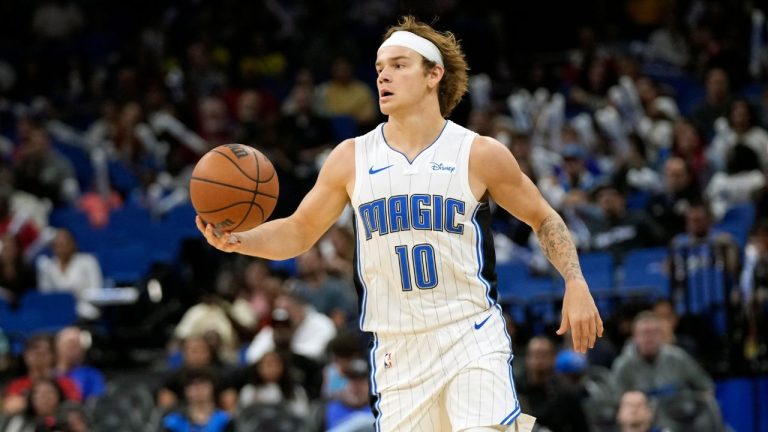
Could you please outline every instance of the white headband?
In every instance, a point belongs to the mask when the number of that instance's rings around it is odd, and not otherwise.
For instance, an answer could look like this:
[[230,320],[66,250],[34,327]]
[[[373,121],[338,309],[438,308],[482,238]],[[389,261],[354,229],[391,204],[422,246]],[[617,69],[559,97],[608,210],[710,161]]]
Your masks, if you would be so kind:
[[439,49],[432,42],[425,38],[408,31],[395,31],[389,38],[382,43],[379,49],[389,46],[399,46],[409,48],[415,51],[434,63],[444,66],[443,59]]

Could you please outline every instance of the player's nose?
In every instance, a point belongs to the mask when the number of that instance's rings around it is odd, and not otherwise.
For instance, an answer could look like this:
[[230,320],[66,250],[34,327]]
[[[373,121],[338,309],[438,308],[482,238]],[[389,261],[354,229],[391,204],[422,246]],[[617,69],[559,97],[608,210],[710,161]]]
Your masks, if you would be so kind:
[[389,76],[388,75],[385,71],[383,71],[379,73],[377,79],[377,83],[381,84],[385,83],[389,83],[391,81]]

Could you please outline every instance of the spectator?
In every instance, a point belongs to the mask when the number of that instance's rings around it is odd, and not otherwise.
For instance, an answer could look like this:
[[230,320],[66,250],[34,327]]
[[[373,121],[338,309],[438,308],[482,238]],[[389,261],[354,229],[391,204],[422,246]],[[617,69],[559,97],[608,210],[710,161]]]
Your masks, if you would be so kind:
[[39,239],[39,232],[35,224],[25,218],[24,215],[14,212],[11,207],[11,195],[9,190],[0,190],[0,236],[4,236],[9,235],[14,237],[20,249],[19,254],[23,256],[26,251],[30,250],[32,245]]
[[708,246],[714,251],[710,252],[699,252],[703,254],[710,253],[715,253],[722,256],[725,260],[725,269],[730,272],[736,272],[739,262],[739,253],[737,244],[731,235],[726,232],[721,231],[713,227],[713,218],[708,206],[703,203],[696,203],[688,208],[686,212],[686,231],[676,236],[672,240],[671,245],[674,249],[678,249],[686,248],[691,249],[702,246]]
[[303,297],[315,310],[331,317],[337,328],[343,327],[347,321],[352,319],[356,311],[355,301],[353,297],[354,290],[349,283],[328,274],[327,269],[327,264],[321,253],[318,245],[314,245],[307,251],[297,257],[299,277],[293,281],[293,288],[298,296]]
[[528,344],[525,356],[525,369],[524,376],[515,379],[517,391],[520,398],[521,407],[523,411],[537,418],[537,423],[548,428],[553,432],[578,431],[584,431],[588,429],[585,416],[577,393],[567,386],[555,373],[555,365],[556,351],[554,343],[548,338],[542,336],[532,337]]
[[640,391],[626,391],[621,396],[617,416],[617,421],[621,432],[661,432],[667,430],[654,427],[654,412],[645,394]]
[[23,256],[20,245],[16,237],[7,234],[0,238],[0,299],[5,299],[10,305],[14,309],[18,307],[20,299],[27,290],[32,289],[36,287],[36,277],[34,269],[27,263]]
[[328,350],[330,354],[330,361],[325,367],[323,373],[323,384],[322,395],[327,398],[333,398],[347,386],[348,382],[344,374],[344,370],[348,367],[349,363],[355,359],[362,357],[363,353],[361,348],[360,339],[356,331],[345,330],[336,335],[328,344]]
[[13,163],[15,182],[18,188],[39,197],[49,199],[55,206],[73,202],[80,195],[79,187],[75,178],[74,168],[67,158],[57,152],[52,146],[51,140],[47,132],[41,128],[32,128],[26,141],[21,142],[15,155]]
[[701,201],[702,197],[691,166],[683,159],[678,157],[671,157],[665,161],[663,171],[664,190],[651,198],[647,206],[647,211],[664,230],[666,243],[670,241],[672,237],[684,231],[685,227],[685,213],[691,205]]
[[562,157],[558,154],[549,150],[544,146],[533,145],[530,133],[525,132],[513,129],[509,129],[509,148],[519,163],[523,164],[527,164],[530,168],[528,175],[532,180],[549,178],[554,175],[563,163]]
[[539,184],[542,194],[555,209],[561,210],[565,207],[572,207],[585,203],[587,199],[587,193],[593,189],[598,183],[598,179],[587,169],[586,162],[587,152],[577,144],[569,144],[562,150],[563,163],[562,167],[550,176],[540,179]]
[[[355,264],[354,260],[355,244],[355,239],[353,231],[346,225],[335,224],[328,232],[320,246],[320,250],[326,263],[327,270],[329,274],[343,281],[349,281],[354,279],[354,270]],[[356,310],[352,310],[352,315],[356,314]]]
[[714,134],[714,123],[720,117],[727,116],[732,99],[730,91],[730,80],[725,70],[715,67],[708,71],[706,77],[706,97],[693,110],[691,114],[691,118],[695,126],[701,134],[707,139],[711,138]]
[[318,86],[319,111],[328,116],[352,116],[355,120],[359,130],[368,129],[376,119],[377,108],[372,90],[363,82],[355,78],[353,66],[349,60],[343,57],[338,57],[334,60],[331,70],[331,76],[330,80]]
[[291,374],[292,370],[287,358],[278,351],[269,351],[251,368],[249,381],[240,391],[238,405],[241,409],[253,404],[281,404],[286,406],[290,412],[299,417],[305,417],[309,411],[309,402],[305,391],[301,386],[295,383]]
[[703,184],[710,176],[710,168],[707,163],[706,157],[704,152],[705,144],[701,134],[690,121],[680,119],[675,123],[674,130],[674,139],[671,150],[671,156],[679,157],[688,162],[692,168],[696,178]]
[[768,169],[768,132],[756,123],[756,116],[753,109],[746,99],[737,99],[730,105],[728,118],[719,118],[716,122],[716,134],[707,151],[709,162],[718,172],[723,170],[731,148],[740,143],[744,144],[755,152],[759,160],[762,169]]
[[164,417],[162,423],[164,432],[185,432],[195,430],[210,432],[227,432],[234,431],[234,426],[230,415],[216,407],[215,394],[216,381],[215,376],[210,370],[205,369],[189,370],[183,375],[182,384],[185,404],[183,408],[174,411]]
[[220,406],[232,413],[236,404],[236,396],[225,380],[223,367],[217,355],[207,340],[202,336],[191,336],[182,341],[182,363],[181,367],[167,374],[164,378],[160,388],[157,393],[157,404],[164,411],[175,407],[180,399],[184,397],[184,380],[186,375],[201,370],[206,370],[215,375],[216,389],[216,396]]
[[67,427],[59,419],[62,404],[65,400],[64,393],[57,382],[49,378],[40,378],[32,383],[29,393],[26,410],[9,418],[5,424],[0,423],[0,426],[4,432],[57,432]]
[[579,108],[592,112],[604,107],[609,103],[606,97],[609,88],[614,85],[616,80],[615,73],[611,68],[607,59],[599,58],[590,58],[591,61],[582,69],[579,79],[575,86],[570,90],[570,102]]
[[632,202],[632,208],[644,208],[650,197],[658,193],[662,190],[662,181],[659,175],[650,165],[647,157],[646,144],[639,136],[632,134],[627,137],[630,145],[623,161],[621,161],[613,174],[613,181],[620,190],[624,190],[628,197]]
[[747,303],[764,299],[768,300],[768,266],[768,219],[761,219],[755,224],[754,233],[744,252],[744,264],[740,280],[742,296],[742,301]]
[[613,184],[605,184],[596,188],[593,194],[600,211],[598,215],[589,217],[586,222],[592,237],[592,245],[594,249],[607,251],[613,255],[616,261],[620,262],[628,251],[636,248],[657,246],[661,244],[663,237],[663,231],[644,211],[627,209],[624,195]]
[[85,365],[86,349],[83,344],[90,344],[90,338],[77,327],[68,327],[59,331],[56,336],[56,371],[58,375],[65,376],[71,379],[77,384],[84,401],[104,394],[106,390],[106,384],[104,376],[101,371],[93,367]]
[[691,56],[682,21],[679,13],[675,13],[674,8],[670,7],[666,14],[663,27],[652,32],[649,37],[646,53],[649,59],[658,60],[675,66],[683,70],[690,61]]
[[6,388],[3,403],[3,411],[7,414],[19,414],[29,407],[28,396],[35,382],[41,379],[53,379],[60,388],[66,399],[80,402],[82,398],[76,383],[69,378],[62,376],[54,377],[54,367],[55,361],[53,345],[53,341],[50,336],[41,334],[30,337],[26,342],[23,357],[27,372],[27,375],[12,380]]
[[273,276],[266,260],[252,259],[245,266],[241,273],[243,288],[240,296],[249,304],[251,312],[256,320],[258,330],[269,324],[275,299],[281,291],[283,281],[277,277]]
[[101,269],[97,260],[92,254],[79,252],[76,242],[72,233],[65,229],[58,229],[52,243],[53,257],[42,255],[37,259],[37,276],[38,288],[43,292],[68,292],[77,298],[77,312],[80,317],[87,319],[94,319],[100,317],[100,311],[84,299],[86,290],[104,288]]
[[335,336],[336,330],[332,320],[318,311],[312,306],[306,303],[302,296],[293,292],[281,294],[275,301],[275,309],[272,314],[272,326],[263,328],[256,336],[246,351],[246,359],[248,363],[255,363],[267,352],[274,350],[276,346],[285,341],[290,347],[290,351],[320,363],[324,358],[328,342]]
[[744,257],[745,263],[741,275],[740,283],[741,289],[741,307],[738,311],[738,318],[742,325],[743,349],[744,357],[751,365],[759,370],[762,365],[768,364],[768,321],[768,219],[761,219],[756,224],[753,236],[745,250]]
[[712,213],[716,220],[720,220],[732,206],[751,202],[757,192],[766,185],[766,176],[761,170],[760,162],[756,153],[746,145],[739,143],[732,147],[728,153],[725,172],[718,172],[711,179],[704,192],[705,196],[711,203]]
[[254,317],[254,312],[246,299],[235,295],[236,285],[230,272],[225,270],[218,275],[216,282],[216,292],[212,293],[207,292],[202,294],[202,300],[187,310],[184,314],[174,330],[174,337],[181,341],[191,337],[200,337],[214,332],[221,341],[222,348],[220,355],[224,361],[232,363],[237,361],[242,340],[249,340],[255,334],[259,316]]
[[325,431],[354,430],[351,425],[358,425],[366,423],[370,425],[375,421],[369,406],[369,383],[370,375],[367,362],[359,358],[350,361],[345,370],[345,375],[348,380],[348,384],[337,397],[330,400],[325,407]]
[[655,313],[648,311],[639,313],[633,322],[632,339],[625,347],[622,353],[614,362],[613,370],[618,390],[622,393],[634,390],[643,392],[653,399],[673,395],[680,391],[691,390],[713,395],[714,383],[698,363],[680,348],[663,342],[663,324]]
[[198,104],[200,130],[199,134],[203,139],[209,143],[210,148],[233,142],[234,134],[234,128],[225,104],[223,100],[217,97],[212,96],[201,99]]
[[316,178],[322,161],[322,155],[333,148],[336,140],[332,126],[329,120],[321,116],[315,111],[314,102],[313,88],[307,85],[295,86],[291,93],[293,106],[293,113],[283,115],[280,120],[280,135],[284,141],[284,148],[295,170],[296,175],[303,183],[302,191],[308,191]]
[[[274,350],[283,352],[295,368],[297,382],[302,385],[311,399],[319,397],[322,385],[322,370],[327,343],[335,334],[335,329],[329,318],[315,311],[311,313],[318,317],[307,317],[297,330],[294,324],[294,320],[288,310],[280,306],[286,303],[279,299],[277,303],[278,307],[273,310],[271,326],[263,328],[246,351],[246,361],[251,364],[259,360],[264,353]],[[267,340],[262,334],[267,334],[271,338]],[[251,355],[255,355],[257,360],[251,360]],[[313,328],[308,324],[313,323],[317,324]],[[316,355],[315,350],[321,350]]]
[[675,310],[672,302],[668,299],[660,299],[655,302],[652,310],[658,317],[662,325],[662,342],[665,344],[678,346],[687,352],[691,356],[695,358],[698,353],[698,347],[696,341],[688,335],[679,333],[678,329],[679,317]]
[[640,77],[635,83],[642,110],[636,125],[638,135],[648,144],[648,159],[654,164],[667,155],[671,149],[674,137],[674,123],[679,117],[680,113],[676,102],[673,98],[663,95],[657,84],[647,77]]
[[155,167],[162,167],[168,148],[158,140],[152,129],[146,121],[144,111],[140,104],[130,101],[121,107],[116,126],[108,142],[108,156],[120,160],[124,165],[130,168],[135,172],[139,172],[140,167],[144,166]]

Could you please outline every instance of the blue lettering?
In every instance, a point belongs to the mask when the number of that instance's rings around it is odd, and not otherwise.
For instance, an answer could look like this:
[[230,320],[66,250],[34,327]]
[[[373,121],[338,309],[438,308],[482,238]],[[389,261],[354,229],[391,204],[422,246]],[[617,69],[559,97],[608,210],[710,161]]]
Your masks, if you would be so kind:
[[429,206],[431,200],[429,195],[425,194],[418,194],[410,196],[410,211],[413,229],[428,230],[431,228],[431,211],[428,207],[423,209],[421,205]]
[[408,199],[407,195],[397,195],[389,198],[388,205],[389,225],[391,232],[396,232],[408,230],[410,229],[410,225],[408,217]]
[[[412,195],[397,195],[386,198],[382,198],[360,205],[358,211],[359,216],[367,240],[371,239],[374,232],[378,232],[382,236],[394,232],[407,231],[411,229],[422,230],[444,231],[454,234],[463,234],[464,226],[459,220],[459,215],[466,215],[466,205],[463,201],[452,198],[446,198],[440,195],[416,194]],[[431,279],[427,273],[425,280],[428,283]]]
[[445,200],[446,214],[446,220],[445,231],[456,234],[463,234],[463,230],[464,226],[456,223],[457,214],[465,215],[465,202],[458,200],[450,198]]
[[360,214],[366,234],[366,238],[368,241],[371,237],[373,232],[378,231],[380,235],[384,235],[388,234],[387,223],[385,216],[385,202],[383,198],[371,202],[360,205]]
[[443,231],[443,197],[439,195],[433,195],[433,230],[438,231]]

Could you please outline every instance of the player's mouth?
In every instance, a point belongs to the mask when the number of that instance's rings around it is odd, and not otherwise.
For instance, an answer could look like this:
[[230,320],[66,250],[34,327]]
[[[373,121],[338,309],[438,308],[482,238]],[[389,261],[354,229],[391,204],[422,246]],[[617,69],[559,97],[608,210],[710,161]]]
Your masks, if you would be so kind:
[[380,99],[380,101],[382,101],[386,100],[395,94],[387,90],[382,89],[379,93]]

